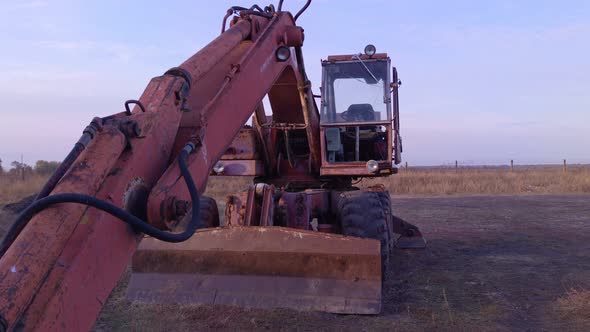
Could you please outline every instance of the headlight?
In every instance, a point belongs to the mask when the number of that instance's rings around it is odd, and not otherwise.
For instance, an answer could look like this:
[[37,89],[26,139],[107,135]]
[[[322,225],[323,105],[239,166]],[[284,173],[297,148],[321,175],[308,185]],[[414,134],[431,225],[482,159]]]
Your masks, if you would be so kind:
[[281,46],[276,50],[275,55],[277,60],[281,62],[283,62],[289,59],[291,52],[289,48],[285,46]]
[[376,52],[376,47],[374,45],[370,44],[366,46],[364,50],[365,55],[369,56],[369,57],[373,56]]
[[378,162],[374,160],[370,160],[366,163],[366,167],[368,171],[374,173],[378,171],[379,167]]
[[224,170],[224,166],[222,162],[218,161],[213,167],[213,171],[217,174],[219,174],[223,172]]

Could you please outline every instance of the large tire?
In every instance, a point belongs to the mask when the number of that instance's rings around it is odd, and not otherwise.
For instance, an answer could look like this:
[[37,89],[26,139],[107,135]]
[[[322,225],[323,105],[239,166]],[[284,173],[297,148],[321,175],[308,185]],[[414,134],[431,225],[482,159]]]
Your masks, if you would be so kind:
[[202,228],[206,228],[219,227],[220,225],[218,208],[215,199],[205,196],[200,196],[200,217],[202,221]]
[[387,226],[389,238],[390,252],[392,251],[395,246],[395,236],[393,230],[393,217],[394,219],[391,202],[391,197],[388,191],[381,191],[379,192],[375,192],[379,197],[383,209],[387,219]]
[[343,235],[375,239],[381,241],[381,258],[382,276],[385,277],[389,264],[392,245],[392,239],[389,233],[390,231],[389,223],[391,219],[391,210],[389,202],[384,209],[383,202],[382,193],[361,191],[356,191],[344,192],[339,195],[337,215],[339,220]]

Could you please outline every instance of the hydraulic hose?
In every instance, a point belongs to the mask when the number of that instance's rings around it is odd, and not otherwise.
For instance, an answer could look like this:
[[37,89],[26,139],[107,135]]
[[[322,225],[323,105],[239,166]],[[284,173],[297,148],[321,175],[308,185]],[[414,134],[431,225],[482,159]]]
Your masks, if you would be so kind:
[[186,158],[193,151],[196,146],[192,143],[188,143],[179,155],[179,166],[181,174],[184,179],[189,191],[192,203],[192,214],[191,219],[186,229],[181,233],[174,233],[161,230],[151,225],[145,221],[133,215],[127,211],[110,203],[92,196],[74,193],[65,193],[48,196],[37,200],[21,213],[8,232],[0,245],[0,258],[6,251],[18,234],[19,226],[27,223],[34,215],[52,205],[64,203],[76,203],[93,207],[110,214],[130,225],[138,231],[162,241],[175,243],[184,241],[190,238],[201,225],[200,214],[200,197],[186,164]]
[[36,199],[40,199],[45,197],[49,195],[52,190],[54,189],[57,184],[63,177],[67,171],[85,148],[83,144],[78,142],[74,146],[63,161],[59,165],[48,181],[46,183],[37,196]]
[[95,137],[102,126],[103,119],[95,117],[88,126],[84,129],[83,134],[66,157],[51,176],[39,193],[36,198],[36,200],[43,198],[49,195],[51,192],[83,151]]
[[298,11],[294,17],[294,21],[297,21],[298,17],[308,8],[311,3],[312,0],[307,0],[307,1],[303,7]]

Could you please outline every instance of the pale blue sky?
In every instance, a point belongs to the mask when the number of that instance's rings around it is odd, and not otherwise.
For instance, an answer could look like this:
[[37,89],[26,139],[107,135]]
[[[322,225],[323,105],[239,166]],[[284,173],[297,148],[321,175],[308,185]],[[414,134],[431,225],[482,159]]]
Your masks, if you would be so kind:
[[[306,31],[304,50],[307,70],[317,93],[320,79],[320,60],[330,54],[358,53],[368,43],[389,54],[403,81],[400,100],[404,157],[410,164],[435,165],[458,161],[471,164],[500,164],[512,159],[521,163],[558,163],[565,157],[571,162],[590,162],[590,1],[458,1],[393,1],[381,0],[347,1],[315,0],[298,22]],[[93,116],[103,116],[121,111],[125,100],[138,98],[150,79],[179,64],[218,35],[225,10],[232,5],[250,6],[252,1],[60,1],[0,0],[0,156],[5,166],[24,155],[26,162],[31,163],[38,159],[61,160]],[[285,0],[285,7],[296,12],[303,0]]]

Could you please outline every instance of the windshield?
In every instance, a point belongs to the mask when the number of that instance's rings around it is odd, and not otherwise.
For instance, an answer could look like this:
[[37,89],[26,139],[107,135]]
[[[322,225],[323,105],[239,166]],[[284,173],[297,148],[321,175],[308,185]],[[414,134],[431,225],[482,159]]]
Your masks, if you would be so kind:
[[386,121],[390,119],[388,91],[388,65],[387,61],[366,60],[362,62],[358,61],[329,63],[324,65],[321,116],[321,122],[357,122]]

